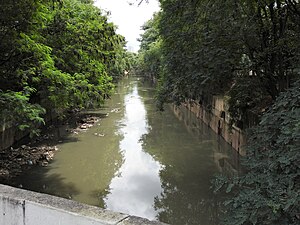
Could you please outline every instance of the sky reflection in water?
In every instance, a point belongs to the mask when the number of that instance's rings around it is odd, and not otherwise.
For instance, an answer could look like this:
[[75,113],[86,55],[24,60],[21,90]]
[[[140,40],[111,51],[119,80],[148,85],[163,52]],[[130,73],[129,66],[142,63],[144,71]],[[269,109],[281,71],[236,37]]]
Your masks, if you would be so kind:
[[113,178],[109,188],[110,192],[105,200],[108,209],[119,211],[126,213],[133,213],[138,216],[154,219],[157,213],[153,208],[154,202],[154,197],[159,195],[161,192],[161,184],[159,174],[161,167],[159,163],[154,160],[150,154],[144,152],[142,146],[141,139],[144,134],[147,134],[149,129],[146,118],[146,112],[145,107],[138,93],[137,85],[135,85],[132,92],[125,96],[125,117],[122,121],[123,126],[120,133],[124,136],[120,143],[120,149],[124,157],[124,162],[119,171],[119,176]]

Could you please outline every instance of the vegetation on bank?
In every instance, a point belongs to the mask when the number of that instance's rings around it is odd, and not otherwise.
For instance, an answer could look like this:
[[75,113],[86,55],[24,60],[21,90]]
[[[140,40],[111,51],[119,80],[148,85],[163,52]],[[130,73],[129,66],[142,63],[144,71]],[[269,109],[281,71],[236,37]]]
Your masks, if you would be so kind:
[[63,116],[67,110],[99,106],[111,93],[114,87],[113,82],[123,75],[125,70],[130,70],[133,54],[125,50],[125,38],[117,34],[115,25],[108,22],[107,13],[94,6],[92,0],[56,0],[52,1],[40,0],[19,0],[17,1],[1,1],[0,6],[0,50],[0,123],[2,129],[13,126],[23,130],[27,129],[33,134],[38,131],[37,126],[44,123],[45,113]]
[[299,79],[300,67],[300,10],[298,1],[232,1],[196,1],[162,0],[161,5],[161,12],[154,15],[152,19],[145,24],[143,28],[145,32],[141,37],[141,48],[139,54],[139,69],[142,73],[159,79],[158,102],[160,107],[167,102],[182,103],[188,98],[209,105],[213,95],[228,95],[229,110],[233,123],[247,125],[249,114],[254,114],[260,117],[266,108],[273,104],[280,92],[284,91]]
[[299,171],[300,159],[299,154],[300,148],[300,3],[296,0],[239,1],[231,0],[201,1],[161,0],[161,11],[155,14],[152,19],[145,24],[143,28],[145,32],[140,38],[141,48],[139,52],[138,71],[142,74],[158,80],[157,102],[160,109],[168,102],[179,104],[189,99],[195,100],[209,109],[213,95],[220,95],[227,96],[231,122],[241,128],[247,128],[251,118],[256,117],[257,126],[251,128],[247,149],[247,156],[242,160],[246,173],[237,177],[231,178],[220,177],[214,182],[217,190],[233,193],[233,197],[225,203],[227,211],[223,223],[230,225],[269,224],[299,224],[300,218],[300,175]]
[[299,224],[300,218],[300,172],[299,168],[300,162],[300,84],[298,81],[293,87],[280,94],[273,105],[262,117],[259,125],[251,129],[251,134],[249,137],[246,157],[242,159],[242,163],[247,171],[245,174],[233,178],[219,177],[215,183],[216,191],[222,188],[228,193],[233,193],[233,197],[224,203],[228,210],[224,225],[225,224],[231,225],[250,224],[279,225],[294,225]]

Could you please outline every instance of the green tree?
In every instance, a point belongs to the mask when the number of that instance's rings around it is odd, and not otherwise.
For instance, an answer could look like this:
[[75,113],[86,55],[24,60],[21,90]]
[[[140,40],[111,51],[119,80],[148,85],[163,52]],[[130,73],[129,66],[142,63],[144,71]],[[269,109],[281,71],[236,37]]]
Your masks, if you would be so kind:
[[[70,0],[60,1],[51,1],[19,0],[14,2],[0,1],[1,22],[0,29],[1,46],[0,57],[0,87],[1,109],[1,126],[18,124],[21,129],[32,127],[31,122],[42,121],[42,115],[46,110],[47,114],[53,113],[63,116],[67,109],[99,106],[110,95],[113,88],[112,75],[117,77],[129,63],[121,57],[126,54],[124,37],[117,34],[114,24],[108,22],[107,15],[93,5],[93,1]],[[118,67],[118,71],[112,72],[112,67]],[[23,119],[18,119],[21,114]],[[5,105],[10,106],[5,109]]]
[[141,43],[140,45],[138,65],[138,73],[151,79],[157,79],[159,78],[162,61],[161,44],[161,39],[160,39],[158,26],[160,19],[159,13],[153,15],[153,18],[146,22],[142,27],[144,32],[139,40]]
[[300,93],[299,82],[297,82],[294,87],[280,94],[272,107],[263,116],[260,124],[252,129],[247,148],[247,156],[243,159],[242,164],[247,172],[245,174],[230,180],[220,178],[216,184],[217,189],[221,187],[225,187],[227,192],[231,192],[235,195],[225,203],[228,209],[224,224],[237,225],[260,224],[265,225],[270,224],[287,225],[299,224],[300,219],[299,215],[300,201],[300,124]]
[[[165,0],[161,2],[162,13],[158,27],[162,42],[161,46],[162,58],[164,62],[161,71],[161,84],[159,88],[159,103],[170,102],[181,103],[189,99],[205,102],[209,106],[212,95],[229,95],[229,108],[233,122],[241,121],[247,123],[247,113],[251,111],[260,116],[263,110],[273,102],[281,91],[283,91],[293,83],[299,75],[299,5],[298,1],[220,1],[195,1]],[[246,89],[256,89],[252,92],[244,93],[239,90]]]
[[1,131],[4,131],[8,127],[16,126],[19,130],[30,130],[30,136],[37,135],[39,131],[38,127],[45,122],[41,116],[46,112],[40,105],[36,104],[31,104],[29,101],[29,96],[21,92],[10,92],[12,91],[4,92],[0,92],[0,106],[1,112],[0,110]]
[[[1,19],[0,32],[0,87],[0,110],[0,123],[3,131],[7,127],[15,126],[22,130],[29,129],[32,133],[36,133],[36,126],[43,122],[42,115],[45,111],[40,105],[33,102],[31,97],[37,90],[29,85],[28,80],[30,79],[28,74],[23,74],[21,69],[24,69],[24,62],[28,62],[29,68],[33,62],[24,49],[29,47],[33,43],[25,43],[25,46],[22,46],[23,42],[27,37],[24,33],[30,33],[33,22],[41,19],[37,14],[37,12],[41,7],[43,3],[30,0],[20,0],[15,2],[5,1],[1,1],[0,14]],[[43,49],[41,54],[44,54],[49,49],[44,49],[43,46],[38,46]],[[40,20],[43,24],[45,22]]]

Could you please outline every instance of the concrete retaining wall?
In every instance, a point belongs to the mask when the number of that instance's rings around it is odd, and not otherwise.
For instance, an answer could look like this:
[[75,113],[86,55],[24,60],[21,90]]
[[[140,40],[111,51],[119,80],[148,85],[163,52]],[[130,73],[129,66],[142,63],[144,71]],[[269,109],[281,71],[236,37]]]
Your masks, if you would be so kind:
[[28,135],[28,132],[25,132],[18,130],[14,127],[9,127],[11,128],[7,128],[1,132],[0,130],[0,151],[4,149],[8,148],[14,144],[16,142],[20,140],[27,135]]
[[48,195],[24,190],[4,185],[0,185],[0,225],[113,225],[111,224],[120,225],[166,225],[166,224],[124,214],[110,211],[76,202],[69,200]]
[[235,126],[231,128],[229,125],[230,116],[226,109],[226,106],[222,97],[214,96],[212,103],[212,109],[208,111],[206,108],[195,101],[188,101],[183,105],[186,107],[192,112],[213,130],[219,135],[227,142],[236,150],[242,155],[245,155],[244,145],[246,144],[246,136],[242,130]]
[[[5,124],[0,127],[0,151],[5,149],[8,148],[14,144],[18,142],[23,138],[29,135],[30,132],[28,130],[22,131],[18,129],[17,128],[16,126],[6,125]],[[53,124],[53,122],[57,121],[57,114],[53,111],[48,110],[48,113],[44,115],[44,120],[48,125]]]

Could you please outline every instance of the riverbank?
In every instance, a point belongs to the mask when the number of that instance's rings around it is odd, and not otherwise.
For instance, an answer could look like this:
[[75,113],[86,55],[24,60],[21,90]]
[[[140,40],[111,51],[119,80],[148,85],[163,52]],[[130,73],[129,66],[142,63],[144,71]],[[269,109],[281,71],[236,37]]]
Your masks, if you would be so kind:
[[55,124],[56,125],[51,125],[43,130],[40,136],[33,139],[26,138],[13,146],[0,151],[0,183],[9,183],[9,181],[23,172],[29,169],[34,166],[41,166],[46,167],[52,161],[54,157],[56,152],[59,151],[57,144],[61,143],[63,138],[70,133],[79,134],[77,133],[83,132],[92,127],[100,118],[93,115],[76,113],[77,114],[70,115],[68,119]]

